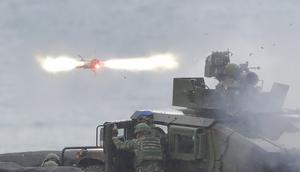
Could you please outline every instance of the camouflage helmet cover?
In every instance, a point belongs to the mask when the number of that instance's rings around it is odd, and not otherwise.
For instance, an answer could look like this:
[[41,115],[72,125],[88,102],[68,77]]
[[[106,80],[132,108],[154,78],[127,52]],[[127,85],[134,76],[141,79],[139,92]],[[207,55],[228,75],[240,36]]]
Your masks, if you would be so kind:
[[53,153],[49,153],[43,161],[42,166],[58,166],[60,164],[60,160],[59,156]]
[[54,159],[59,160],[60,159],[59,156],[54,153],[51,153],[47,154],[47,155],[45,159],[46,160],[50,160]]

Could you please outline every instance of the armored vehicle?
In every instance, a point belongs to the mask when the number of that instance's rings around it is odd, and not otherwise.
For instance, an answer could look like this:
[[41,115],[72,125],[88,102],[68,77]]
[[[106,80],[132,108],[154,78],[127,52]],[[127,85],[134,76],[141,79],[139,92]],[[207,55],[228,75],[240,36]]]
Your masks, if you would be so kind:
[[[290,86],[275,82],[270,92],[261,91],[263,83],[254,71],[259,67],[249,67],[248,62],[238,65],[230,62],[231,54],[228,50],[224,52],[214,52],[206,58],[205,77],[218,79],[218,83],[214,89],[208,87],[203,77],[195,78],[175,78],[173,84],[173,104],[183,113],[177,114],[150,111],[152,122],[160,135],[164,156],[164,171],[169,172],[276,172],[293,172],[300,171],[300,147],[286,145],[283,138],[292,138],[288,141],[293,143],[300,131],[297,118],[299,113],[297,110],[288,110],[282,108]],[[84,171],[129,172],[134,171],[132,152],[116,149],[111,138],[115,136],[124,141],[134,138],[134,126],[138,123],[137,118],[142,111],[136,111],[127,121],[106,122],[96,127],[96,142],[95,146],[67,147],[61,151],[53,152],[59,155],[58,166],[50,167],[39,167],[49,151],[41,152],[31,152],[4,154],[0,155],[0,171]]]

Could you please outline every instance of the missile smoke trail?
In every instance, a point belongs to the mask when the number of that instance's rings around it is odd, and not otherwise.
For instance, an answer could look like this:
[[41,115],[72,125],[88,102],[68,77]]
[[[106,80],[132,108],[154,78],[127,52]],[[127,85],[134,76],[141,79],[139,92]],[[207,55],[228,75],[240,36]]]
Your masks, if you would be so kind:
[[38,60],[45,71],[52,73],[64,72],[74,70],[72,69],[79,68],[90,69],[94,71],[101,67],[109,68],[115,70],[139,71],[169,70],[174,69],[179,66],[175,56],[170,53],[165,54],[159,54],[147,57],[132,58],[120,59],[112,59],[104,61],[100,61],[99,59],[85,60],[84,59],[80,60],[66,56],[62,56],[54,57],[53,56],[39,57]]

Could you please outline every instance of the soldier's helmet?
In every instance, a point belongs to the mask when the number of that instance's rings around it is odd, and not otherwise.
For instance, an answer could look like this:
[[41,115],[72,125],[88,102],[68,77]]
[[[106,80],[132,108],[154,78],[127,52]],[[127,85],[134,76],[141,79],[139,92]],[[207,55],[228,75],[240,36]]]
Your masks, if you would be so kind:
[[136,134],[141,132],[147,134],[147,133],[151,133],[151,129],[150,126],[145,123],[140,123],[135,126],[135,129],[134,133]]
[[49,153],[44,160],[41,166],[45,167],[52,166],[59,166],[60,164],[60,160],[59,156],[53,153]]
[[236,64],[230,63],[226,65],[224,70],[224,74],[227,76],[232,77],[236,79],[240,74],[240,69],[238,65]]

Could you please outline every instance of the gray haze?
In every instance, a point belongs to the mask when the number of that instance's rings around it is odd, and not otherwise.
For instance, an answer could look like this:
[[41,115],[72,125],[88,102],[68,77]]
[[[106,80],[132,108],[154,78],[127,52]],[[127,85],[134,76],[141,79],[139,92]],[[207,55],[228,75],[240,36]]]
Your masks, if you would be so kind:
[[[153,0],[149,1],[135,0],[109,0],[91,0],[87,1],[63,0],[42,1],[38,0],[0,0],[0,135],[1,141],[0,152],[48,149],[60,149],[65,146],[88,145],[94,145],[94,126],[108,120],[127,119],[136,109],[160,109],[164,110],[171,109],[172,78],[186,76],[203,76],[204,59],[212,50],[225,50],[230,49],[234,54],[232,61],[237,62],[249,61],[254,66],[258,65],[263,68],[258,72],[264,80],[265,90],[270,89],[272,82],[276,81],[291,84],[291,89],[285,106],[294,108],[299,107],[300,83],[299,79],[300,49],[300,2],[296,0],[285,1],[279,0],[251,0],[247,1],[233,0],[226,1],[220,0],[192,0],[188,1],[176,0]],[[179,56],[180,66],[178,70],[163,72],[145,72],[135,73],[120,71],[106,70],[96,76],[90,71],[78,70],[56,75],[50,74],[43,71],[35,59],[36,54],[45,54],[58,55],[63,54],[89,56],[96,56],[104,59],[132,57],[167,52],[171,52]],[[211,80],[207,80],[210,84],[215,83]]]

